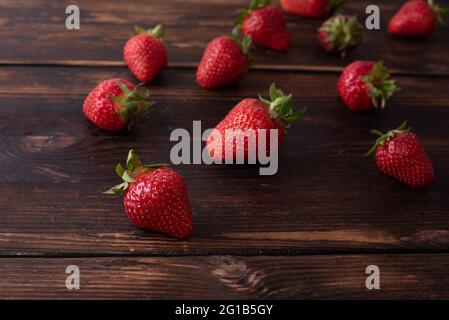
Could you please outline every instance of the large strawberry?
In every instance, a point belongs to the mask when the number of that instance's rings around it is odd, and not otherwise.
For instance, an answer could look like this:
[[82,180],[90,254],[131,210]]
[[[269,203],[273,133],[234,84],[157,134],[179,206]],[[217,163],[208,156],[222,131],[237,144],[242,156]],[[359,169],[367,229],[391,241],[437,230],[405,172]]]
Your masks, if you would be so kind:
[[345,0],[281,0],[280,2],[283,9],[287,12],[301,16],[312,18],[322,18],[333,14],[341,9],[345,2]]
[[[260,131],[258,129],[265,129],[266,149],[261,151],[269,155],[270,145],[270,129],[278,130],[278,146],[281,145],[283,136],[287,128],[304,115],[306,108],[293,112],[293,98],[291,94],[287,96],[272,83],[269,91],[271,100],[266,100],[261,97],[258,99],[244,99],[231,110],[221,122],[217,125],[208,138],[206,144],[210,156],[218,163],[224,163],[226,154],[233,155],[234,159],[240,158],[247,160],[249,154],[258,155],[258,144]],[[236,132],[242,136],[233,137],[230,132]],[[250,141],[254,139],[255,144]]]
[[385,134],[376,130],[370,131],[379,137],[373,147],[368,154],[375,154],[376,162],[381,171],[388,175],[393,177],[402,182],[413,187],[425,187],[431,184],[435,176],[433,166],[418,136],[410,131],[405,121],[399,128],[390,131]]
[[159,25],[152,29],[146,30],[140,27],[136,27],[135,29],[138,34],[129,39],[125,45],[124,50],[124,59],[128,67],[137,79],[141,82],[145,83],[154,79],[162,68],[164,68],[167,64],[167,50],[162,40],[164,33],[162,26]]
[[102,82],[94,89],[92,90],[86,98],[83,105],[83,112],[88,119],[98,127],[102,129],[115,132],[123,130],[127,128],[130,129],[135,119],[146,115],[152,102],[148,100],[150,95],[149,90],[140,85],[135,86],[125,79],[110,79]]
[[133,151],[134,150],[130,150],[127,159],[126,170],[120,163],[116,167],[116,172],[123,180],[122,184],[117,185],[105,192],[108,194],[116,194],[124,192],[124,197],[123,201],[126,212],[131,222],[139,228],[150,230],[162,233],[181,239],[188,238],[192,233],[192,216],[188,198],[188,192],[183,177],[178,173],[160,164],[152,165],[144,165]]
[[405,3],[389,22],[388,29],[389,33],[397,36],[418,37],[423,37],[429,35],[436,29],[437,23],[443,24],[444,15],[448,14],[448,8],[435,4],[433,0],[424,1],[422,0],[412,0]]
[[201,87],[209,89],[223,87],[236,82],[242,78],[248,72],[249,66],[249,49],[251,42],[251,38],[247,36],[241,37],[237,34],[233,34],[233,38],[227,36],[223,36],[216,38],[209,43],[206,48],[197,70],[196,77],[196,81]]
[[345,68],[337,83],[337,90],[339,95],[347,107],[354,111],[367,111],[376,108],[384,108],[388,99],[397,91],[395,80],[391,79],[389,71],[384,66],[383,61],[376,62],[366,61],[355,61]]
[[325,50],[331,53],[339,53],[343,58],[348,51],[354,48],[361,43],[363,34],[361,25],[357,20],[356,16],[351,17],[342,15],[337,15],[332,17],[323,23],[318,32],[318,38],[321,45]]
[[250,36],[254,44],[264,46],[279,51],[284,51],[290,47],[292,40],[281,12],[277,6],[271,4],[272,0],[252,0],[249,9],[243,10],[237,20],[236,28],[242,30],[244,34]]

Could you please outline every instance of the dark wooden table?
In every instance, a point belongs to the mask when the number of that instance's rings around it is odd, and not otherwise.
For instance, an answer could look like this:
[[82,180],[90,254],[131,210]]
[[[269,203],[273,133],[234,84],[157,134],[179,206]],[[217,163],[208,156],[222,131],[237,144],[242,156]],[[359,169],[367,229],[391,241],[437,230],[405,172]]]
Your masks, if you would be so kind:
[[[320,298],[449,298],[449,31],[444,28],[425,40],[394,39],[386,33],[386,23],[402,1],[376,0],[381,9],[382,31],[366,31],[364,44],[344,60],[326,54],[318,48],[315,31],[321,22],[286,15],[295,44],[288,53],[276,53],[258,48],[254,53],[254,68],[243,81],[227,89],[208,91],[200,89],[194,81],[195,68],[205,45],[212,37],[229,32],[238,9],[247,5],[247,0],[185,0],[75,1],[81,8],[81,30],[65,30],[65,8],[73,1],[0,1],[0,260],[0,298],[288,298],[297,299]],[[192,120],[201,120],[205,128],[213,127],[240,99],[265,93],[271,82],[294,94],[298,105],[309,106],[308,115],[290,130],[280,156],[280,169],[277,175],[260,177],[255,167],[186,165],[175,168],[185,176],[189,189],[195,229],[191,240],[181,241],[133,228],[124,213],[121,199],[104,196],[100,193],[117,181],[113,169],[116,162],[123,161],[128,149],[133,148],[148,162],[169,162],[170,133],[175,127],[191,130]],[[81,108],[84,97],[99,81],[114,77],[133,79],[122,61],[122,47],[136,23],[150,26],[161,22],[166,26],[170,60],[169,66],[149,87],[157,104],[146,121],[138,123],[132,133],[112,134],[98,130],[84,118]],[[436,169],[436,181],[426,190],[411,189],[381,174],[372,160],[363,156],[374,140],[367,132],[373,128],[386,129],[395,127],[406,118],[422,138]],[[382,113],[356,114],[345,108],[336,96],[335,84],[342,67],[356,59],[381,59],[393,70],[401,90]],[[81,290],[71,292],[65,288],[66,265],[77,264],[81,271]],[[372,264],[380,267],[381,290],[367,290],[365,268]],[[347,11],[364,18],[365,6],[374,1],[348,1]]]

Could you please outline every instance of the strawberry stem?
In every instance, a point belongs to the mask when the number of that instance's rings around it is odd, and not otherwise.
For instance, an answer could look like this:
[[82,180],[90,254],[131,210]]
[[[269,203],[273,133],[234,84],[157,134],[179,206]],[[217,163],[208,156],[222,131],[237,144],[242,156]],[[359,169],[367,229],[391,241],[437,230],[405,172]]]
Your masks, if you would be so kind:
[[379,136],[372,148],[366,153],[366,156],[370,156],[370,155],[374,154],[379,146],[383,146],[385,143],[393,138],[398,134],[410,131],[412,129],[409,127],[407,127],[407,121],[404,121],[399,127],[393,130],[391,130],[386,133],[385,134],[380,131],[374,129],[370,131],[370,133]]
[[140,174],[144,172],[148,172],[157,168],[167,166],[166,164],[160,164],[144,165],[140,160],[136,153],[135,154],[133,150],[129,150],[126,163],[126,170],[119,162],[116,166],[115,171],[118,176],[124,181],[119,184],[114,186],[108,190],[102,193],[107,194],[116,194],[120,193],[124,191],[129,187],[129,183],[135,182],[135,177]]
[[381,109],[385,108],[387,100],[397,91],[399,90],[396,85],[396,81],[390,78],[390,73],[386,67],[385,69],[383,60],[381,60],[374,65],[370,74],[366,75],[361,78],[362,81],[368,84],[368,91],[371,96],[374,107],[376,108],[380,107]]
[[359,44],[362,40],[363,35],[362,28],[360,24],[357,20],[356,16],[351,17],[342,15],[337,15],[324,22],[319,31],[324,32],[327,36],[326,40],[329,44],[332,49],[336,50],[341,53],[342,57],[346,56],[347,49],[355,46]]
[[149,29],[145,29],[145,28],[139,26],[135,26],[135,32],[138,34],[143,34],[145,33],[161,41],[163,41],[163,39],[165,35],[165,31],[162,25],[160,24],[158,25],[157,25],[153,28]]
[[117,114],[124,118],[129,130],[131,129],[135,119],[141,117],[143,117],[147,115],[150,107],[155,103],[149,100],[150,94],[149,90],[142,84],[137,85],[132,91],[124,84],[121,82],[116,82],[117,86],[121,89],[123,95],[115,96],[110,96],[110,99],[122,107],[116,110]]
[[282,90],[278,89],[274,82],[269,89],[270,100],[265,99],[259,95],[260,101],[269,106],[269,110],[270,116],[281,124],[284,129],[286,129],[299,119],[304,116],[308,108],[304,107],[300,111],[293,112],[293,97],[291,93],[286,97]]
[[445,25],[445,21],[444,20],[447,15],[449,15],[449,7],[441,5],[436,4],[433,0],[428,0],[428,4],[429,6],[432,10],[439,25],[443,26]]
[[237,42],[239,45],[243,53],[247,56],[250,61],[251,59],[250,48],[252,41],[251,36],[243,34],[241,25],[237,25],[237,26],[233,28],[231,35],[233,40]]

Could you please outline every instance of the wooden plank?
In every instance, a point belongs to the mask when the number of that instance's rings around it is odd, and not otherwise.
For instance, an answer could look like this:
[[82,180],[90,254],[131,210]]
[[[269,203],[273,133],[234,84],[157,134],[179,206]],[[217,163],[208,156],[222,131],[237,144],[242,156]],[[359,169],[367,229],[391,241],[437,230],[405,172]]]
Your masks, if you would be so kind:
[[[122,65],[122,49],[125,42],[132,34],[134,24],[154,25],[161,22],[166,26],[170,60],[172,66],[195,66],[200,58],[206,43],[216,36],[229,33],[239,8],[247,7],[249,0],[198,0],[192,1],[176,0],[154,1],[139,0],[131,1],[108,0],[94,1],[80,0],[76,2],[81,8],[81,30],[65,30],[65,8],[74,1],[52,1],[38,0],[34,1],[18,0],[16,1],[2,1],[2,16],[0,20],[0,40],[2,44],[0,55],[0,64],[29,63],[80,65]],[[393,38],[387,34],[386,28],[389,20],[401,5],[402,1],[379,0],[375,2],[381,8],[381,30],[365,30],[365,40],[362,46],[349,55],[345,60],[327,54],[318,47],[316,31],[321,22],[316,20],[309,20],[294,16],[285,15],[294,40],[293,47],[286,53],[277,53],[259,48],[254,51],[254,67],[267,69],[308,70],[338,70],[355,59],[372,60],[385,59],[387,65],[399,72],[418,74],[436,74],[449,75],[449,33],[442,29],[427,39],[419,40]],[[366,6],[374,3],[370,1],[348,1],[347,14],[357,14],[360,19],[364,19]],[[443,4],[448,4],[449,0],[439,0]]]
[[[384,255],[312,256],[292,257],[288,256],[270,257],[263,256],[255,257],[218,256],[204,257],[108,258],[24,259],[0,259],[0,299],[280,299],[449,299],[449,292],[447,285],[449,278],[449,256],[435,254],[415,255]],[[66,277],[65,270],[68,265],[77,265],[80,269],[80,290],[68,291],[65,286]],[[380,270],[380,290],[367,290],[365,285],[366,277],[365,270],[368,265],[377,265]]]
[[[344,108],[335,95],[336,74],[324,74],[272,72],[254,72],[233,88],[217,91],[201,90],[194,85],[194,71],[187,69],[169,69],[150,87],[158,103],[147,121],[140,122],[131,134],[110,134],[94,128],[81,114],[81,105],[85,94],[101,79],[129,75],[125,68],[72,68],[4,67],[0,70],[0,184],[0,255],[117,254],[271,254],[317,252],[447,251],[449,247],[449,200],[447,196],[449,176],[449,144],[447,110],[449,98],[447,78],[397,77],[403,90],[391,101],[389,108],[380,113],[356,114]],[[288,92],[294,92],[298,102],[310,106],[306,117],[290,129],[280,156],[280,170],[276,176],[261,177],[254,166],[223,166],[183,165],[176,168],[186,177],[194,216],[195,233],[191,240],[180,242],[164,236],[135,229],[128,221],[119,198],[109,198],[100,192],[117,182],[112,166],[123,160],[129,148],[135,148],[147,162],[169,162],[169,152],[174,143],[169,141],[170,131],[176,127],[191,130],[192,120],[202,120],[203,128],[212,127],[241,97],[252,97],[264,92],[271,81],[275,81]],[[437,176],[435,183],[427,190],[413,190],[382,175],[375,166],[374,161],[363,156],[374,140],[367,132],[371,128],[387,129],[407,118],[422,138],[435,165]]]

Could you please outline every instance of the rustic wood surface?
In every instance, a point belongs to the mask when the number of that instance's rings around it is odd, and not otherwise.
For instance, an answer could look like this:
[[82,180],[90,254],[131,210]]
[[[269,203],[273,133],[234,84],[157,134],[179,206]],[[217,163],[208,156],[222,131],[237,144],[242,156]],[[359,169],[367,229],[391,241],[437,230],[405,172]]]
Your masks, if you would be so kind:
[[[230,33],[235,18],[240,10],[248,6],[249,0],[165,0],[161,1],[151,0],[115,1],[105,0],[94,1],[84,0],[76,1],[82,11],[82,26],[80,31],[66,31],[65,26],[65,8],[74,1],[22,0],[1,0],[0,41],[2,48],[0,55],[0,63],[24,63],[94,65],[123,65],[122,48],[127,39],[133,34],[134,25],[139,24],[149,27],[162,22],[167,28],[166,41],[169,48],[171,65],[180,66],[189,66],[196,65],[200,58],[206,43],[216,36]],[[291,15],[285,15],[293,37],[293,47],[286,53],[277,53],[267,50],[257,49],[254,54],[254,66],[258,68],[271,69],[292,69],[334,70],[345,66],[349,61],[359,59],[377,60],[383,58],[389,66],[397,71],[415,74],[438,74],[449,75],[449,65],[447,61],[447,53],[449,49],[449,36],[446,29],[441,29],[426,40],[399,39],[389,36],[386,31],[387,22],[401,6],[402,1],[381,0],[365,1],[348,1],[345,13],[356,14],[362,22],[366,16],[365,11],[366,5],[377,4],[381,10],[382,30],[364,31],[365,40],[362,46],[356,50],[344,60],[324,53],[318,46],[316,31],[323,21],[306,19]],[[438,0],[442,4],[449,4],[449,0]]]
[[[441,280],[449,278],[449,254],[413,254],[411,255],[348,255],[277,257],[258,256],[254,257],[219,256],[197,257],[138,257],[76,258],[54,259],[47,258],[3,259],[0,265],[0,287],[9,289],[0,291],[0,298],[6,299],[19,298],[34,299],[38,297],[48,299],[131,299],[275,299],[396,299],[400,298],[417,299],[449,299],[448,284]],[[382,271],[380,290],[366,290],[365,285],[365,267],[371,264],[381,265]],[[67,265],[78,265],[82,271],[80,291],[68,291],[65,286],[65,269]],[[19,273],[22,279],[16,278]]]
[[[424,41],[400,40],[389,37],[384,30],[367,32],[364,44],[345,60],[326,55],[317,48],[315,37],[316,21],[286,16],[296,40],[292,50],[283,55],[256,48],[254,68],[243,81],[231,87],[215,91],[202,90],[194,83],[195,67],[207,40],[230,29],[237,10],[249,2],[240,0],[150,1],[77,1],[81,8],[82,26],[80,31],[66,31],[64,25],[66,1],[0,1],[0,40],[0,146],[0,298],[383,298],[449,298],[449,171],[449,53],[449,34],[443,29]],[[191,130],[192,120],[202,120],[203,129],[212,127],[242,98],[265,94],[271,82],[296,96],[296,106],[306,105],[309,110],[306,116],[290,129],[281,150],[279,174],[271,177],[260,177],[255,166],[225,166],[183,165],[176,168],[186,177],[194,219],[194,235],[189,241],[179,241],[160,235],[135,229],[128,221],[120,199],[101,195],[102,191],[117,182],[113,169],[116,162],[123,162],[128,149],[133,148],[148,162],[169,162],[170,133],[175,127]],[[83,117],[81,106],[85,95],[99,82],[107,78],[122,77],[135,81],[121,62],[121,49],[136,22],[151,25],[160,22],[167,26],[167,41],[170,52],[170,65],[149,87],[156,103],[148,119],[137,123],[132,133],[112,134],[98,130]],[[398,125],[407,119],[422,139],[435,166],[437,179],[427,190],[412,190],[381,174],[371,159],[363,157],[374,141],[368,132],[372,128],[386,130]],[[382,113],[358,114],[348,111],[336,97],[335,86],[339,69],[350,61],[383,58],[393,68],[401,89]],[[80,265],[83,289],[77,292],[65,290],[65,267],[69,264]],[[365,267],[376,263],[381,269],[381,291],[368,291],[365,287]],[[376,2],[381,6],[383,26],[401,3],[383,0]],[[348,10],[364,17],[365,1],[349,1]]]

